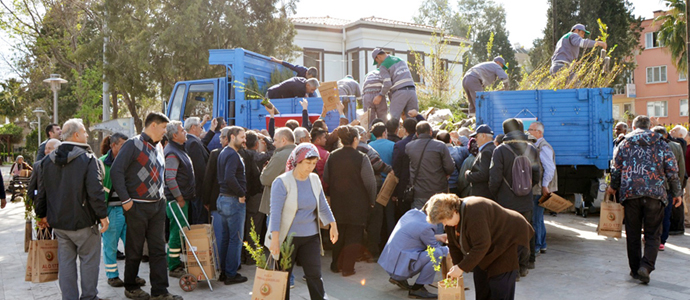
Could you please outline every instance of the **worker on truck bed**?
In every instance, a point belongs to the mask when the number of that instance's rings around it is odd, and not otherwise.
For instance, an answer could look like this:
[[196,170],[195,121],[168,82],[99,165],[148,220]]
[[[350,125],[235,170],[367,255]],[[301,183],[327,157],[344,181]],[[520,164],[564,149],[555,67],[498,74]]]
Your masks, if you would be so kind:
[[273,86],[268,89],[266,96],[269,99],[294,98],[295,97],[311,97],[311,96],[319,86],[319,81],[315,78],[306,79],[301,77],[293,77]]
[[380,101],[385,101],[385,96],[390,93],[390,114],[393,119],[399,119],[404,112],[405,116],[411,110],[418,110],[418,100],[416,94],[414,81],[409,69],[407,62],[397,57],[389,55],[382,48],[375,48],[372,52],[372,57],[374,61],[374,65],[378,66],[383,85],[380,90],[379,94],[373,99],[374,106],[379,105]]
[[596,46],[600,46],[605,50],[607,47],[607,43],[600,41],[596,41],[589,39],[585,39],[585,34],[590,34],[590,32],[586,30],[584,25],[580,24],[577,24],[572,27],[571,32],[566,34],[557,42],[555,50],[551,59],[552,65],[551,63],[550,74],[552,75],[556,74],[561,68],[568,65],[579,56],[580,48],[591,48]]
[[476,109],[476,93],[482,91],[487,87],[492,85],[497,78],[502,80],[504,85],[504,90],[509,89],[509,79],[506,72],[507,68],[505,61],[502,57],[495,57],[493,62],[486,62],[478,64],[468,70],[465,74],[462,83],[464,92],[465,91],[469,104],[469,113],[474,116]]
[[272,62],[278,63],[288,68],[297,73],[296,77],[300,77],[308,79],[313,78],[317,78],[318,76],[318,71],[319,70],[314,67],[307,67],[299,65],[294,65],[284,61],[274,58],[276,57],[272,57],[270,58]]

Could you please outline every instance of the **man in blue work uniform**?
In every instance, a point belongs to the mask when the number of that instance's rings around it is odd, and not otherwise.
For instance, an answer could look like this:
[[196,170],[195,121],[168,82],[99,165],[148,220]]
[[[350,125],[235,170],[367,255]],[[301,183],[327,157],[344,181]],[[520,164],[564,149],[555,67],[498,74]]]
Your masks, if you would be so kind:
[[502,57],[497,57],[491,62],[486,62],[478,64],[468,70],[463,77],[462,85],[468,100],[469,106],[469,114],[474,115],[476,108],[476,93],[480,91],[484,91],[485,88],[492,85],[497,78],[502,80],[504,85],[504,90],[509,89],[509,78],[505,71],[507,68],[505,61]]
[[418,100],[416,94],[414,80],[409,69],[407,62],[397,57],[389,55],[382,48],[375,48],[372,52],[372,58],[374,61],[374,65],[378,66],[380,75],[382,80],[382,86],[378,95],[373,98],[373,106],[379,105],[381,101],[385,101],[385,96],[390,93],[390,112],[391,118],[399,120],[402,114],[406,114],[412,110],[419,111]]
[[585,34],[590,34],[590,32],[586,30],[584,25],[580,24],[577,24],[572,27],[571,32],[567,33],[558,41],[553,55],[551,59],[550,75],[554,75],[562,68],[568,65],[579,56],[580,48],[591,48],[597,46],[599,46],[606,50],[607,44],[601,41],[596,41],[589,39],[585,39]]

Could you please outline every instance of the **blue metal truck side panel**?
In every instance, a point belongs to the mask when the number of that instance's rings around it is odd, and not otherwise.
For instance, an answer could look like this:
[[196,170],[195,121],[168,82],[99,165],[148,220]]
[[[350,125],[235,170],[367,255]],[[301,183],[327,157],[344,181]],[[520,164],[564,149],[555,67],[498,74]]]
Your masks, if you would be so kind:
[[553,146],[556,156],[556,165],[593,165],[600,169],[606,169],[612,157],[613,145],[612,88],[594,88],[589,89],[510,91],[482,92],[478,93],[477,102],[477,124],[489,124],[496,135],[502,133],[502,122],[509,118],[535,118],[544,124],[545,128],[544,138]]

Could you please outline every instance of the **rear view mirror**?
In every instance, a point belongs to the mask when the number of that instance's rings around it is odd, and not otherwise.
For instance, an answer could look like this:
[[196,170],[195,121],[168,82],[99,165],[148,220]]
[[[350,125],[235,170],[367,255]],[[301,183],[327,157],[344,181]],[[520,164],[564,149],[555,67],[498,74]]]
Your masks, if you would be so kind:
[[205,97],[197,96],[193,98],[195,99],[194,100],[202,102],[205,102],[206,100],[206,98]]

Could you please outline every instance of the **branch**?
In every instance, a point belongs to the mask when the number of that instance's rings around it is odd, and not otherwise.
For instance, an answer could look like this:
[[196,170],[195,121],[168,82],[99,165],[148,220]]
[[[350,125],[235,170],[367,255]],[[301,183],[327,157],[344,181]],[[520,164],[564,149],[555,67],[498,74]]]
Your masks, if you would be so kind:
[[38,34],[40,34],[40,30],[37,28],[32,26],[20,19],[18,15],[6,5],[4,1],[0,0],[0,4],[15,18],[15,20],[27,27],[31,29]]

